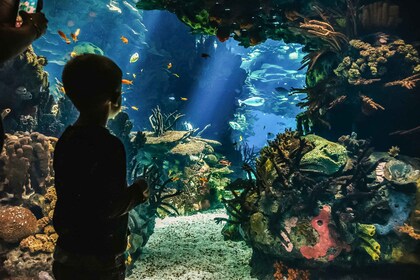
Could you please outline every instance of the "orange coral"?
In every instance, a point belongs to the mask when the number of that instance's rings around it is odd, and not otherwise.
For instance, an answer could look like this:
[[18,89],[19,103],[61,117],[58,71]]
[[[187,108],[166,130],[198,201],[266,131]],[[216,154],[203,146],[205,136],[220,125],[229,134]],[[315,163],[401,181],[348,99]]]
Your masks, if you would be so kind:
[[400,232],[408,234],[408,235],[414,239],[419,240],[420,240],[420,234],[415,232],[414,228],[413,227],[406,224],[404,224],[404,226],[399,227],[398,230]]
[[362,105],[362,111],[364,114],[369,116],[370,115],[374,112],[378,110],[378,109],[385,110],[385,108],[379,104],[373,101],[374,100],[364,95],[361,95]]
[[386,87],[399,85],[402,87],[404,87],[410,90],[413,89],[420,80],[420,73],[419,73],[401,80],[390,82],[386,83],[385,85]]
[[[292,280],[309,280],[310,274],[308,270],[301,270],[297,269],[289,268],[286,266],[281,262],[275,262],[274,265],[275,272],[273,275],[275,280],[285,280],[283,279]],[[285,270],[285,274],[283,273]]]

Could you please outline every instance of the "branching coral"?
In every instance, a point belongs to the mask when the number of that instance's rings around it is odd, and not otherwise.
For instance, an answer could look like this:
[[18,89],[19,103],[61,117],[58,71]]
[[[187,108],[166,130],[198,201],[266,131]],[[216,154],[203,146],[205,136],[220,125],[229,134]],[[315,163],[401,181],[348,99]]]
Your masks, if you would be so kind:
[[158,105],[156,108],[152,110],[152,114],[149,118],[150,123],[154,132],[157,137],[161,136],[167,131],[173,128],[178,119],[184,116],[183,114],[180,114],[176,111],[170,114],[162,114],[160,109]]
[[413,75],[404,79],[396,81],[386,83],[385,86],[387,87],[399,85],[402,87],[406,87],[405,88],[410,90],[413,89],[420,80],[420,73]]
[[420,240],[420,234],[414,231],[416,230],[413,227],[406,224],[404,224],[404,225],[398,228],[398,230],[399,232],[408,234],[411,238],[418,240]]
[[348,44],[348,38],[342,33],[335,31],[334,27],[330,24],[326,22],[318,20],[309,20],[302,23],[300,23],[300,28],[304,29],[310,34],[314,35],[327,42],[331,47],[331,49],[337,52],[340,52],[343,44]]

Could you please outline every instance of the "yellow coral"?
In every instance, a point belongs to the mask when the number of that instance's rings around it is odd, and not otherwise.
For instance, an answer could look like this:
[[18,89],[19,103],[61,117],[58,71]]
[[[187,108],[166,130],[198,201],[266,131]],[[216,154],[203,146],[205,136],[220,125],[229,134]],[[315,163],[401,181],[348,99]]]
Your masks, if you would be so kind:
[[368,236],[374,236],[376,232],[376,227],[374,225],[370,224],[362,224],[358,223],[357,226],[357,230],[362,233]]
[[376,253],[371,247],[366,244],[362,244],[361,247],[371,256],[372,260],[377,261],[380,259],[379,254]]

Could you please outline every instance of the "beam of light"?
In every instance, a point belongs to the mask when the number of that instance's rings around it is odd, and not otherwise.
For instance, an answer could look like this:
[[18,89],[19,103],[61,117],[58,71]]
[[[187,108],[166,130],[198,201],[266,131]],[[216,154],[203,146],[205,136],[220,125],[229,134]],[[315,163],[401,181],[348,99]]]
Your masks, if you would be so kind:
[[195,85],[192,87],[188,103],[185,112],[187,117],[195,127],[203,128],[205,125],[210,124],[214,127],[218,127],[224,121],[223,118],[228,110],[232,110],[235,108],[230,108],[229,100],[231,100],[233,92],[228,85],[231,81],[235,81],[236,77],[235,72],[238,70],[233,68],[235,63],[232,53],[227,50],[217,50],[212,53],[211,57],[204,61],[196,80]]

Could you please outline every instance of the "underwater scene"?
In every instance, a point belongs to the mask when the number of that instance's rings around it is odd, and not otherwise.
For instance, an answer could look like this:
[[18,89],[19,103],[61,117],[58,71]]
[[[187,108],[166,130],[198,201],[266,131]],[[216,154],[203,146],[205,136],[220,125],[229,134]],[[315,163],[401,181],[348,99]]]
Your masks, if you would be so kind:
[[47,32],[18,56],[0,65],[0,112],[5,132],[5,142],[0,154],[0,280],[55,280],[52,270],[53,256],[59,236],[52,223],[57,199],[53,161],[56,144],[67,127],[74,124],[79,116],[63,85],[62,72],[67,62],[85,53],[109,56],[122,70],[122,110],[107,122],[106,128],[124,144],[127,185],[142,177],[148,182],[150,198],[129,212],[127,246],[124,256],[126,279],[302,280],[318,279],[420,279],[420,32],[418,28],[418,5],[417,1],[338,0],[44,0],[42,11],[48,20]]

